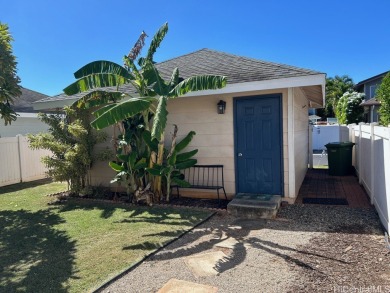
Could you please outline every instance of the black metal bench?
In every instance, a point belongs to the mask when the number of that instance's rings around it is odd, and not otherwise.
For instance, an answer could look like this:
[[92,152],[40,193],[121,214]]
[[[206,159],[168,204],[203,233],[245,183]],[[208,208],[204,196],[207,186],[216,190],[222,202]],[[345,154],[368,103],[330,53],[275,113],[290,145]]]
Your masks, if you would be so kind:
[[190,183],[191,186],[187,187],[181,187],[177,185],[171,187],[176,187],[177,195],[180,196],[179,189],[180,188],[202,189],[217,190],[218,202],[220,202],[220,194],[219,190],[222,189],[226,200],[227,198],[224,186],[224,182],[223,165],[194,165],[194,166],[184,170],[183,172],[184,176],[184,180]]

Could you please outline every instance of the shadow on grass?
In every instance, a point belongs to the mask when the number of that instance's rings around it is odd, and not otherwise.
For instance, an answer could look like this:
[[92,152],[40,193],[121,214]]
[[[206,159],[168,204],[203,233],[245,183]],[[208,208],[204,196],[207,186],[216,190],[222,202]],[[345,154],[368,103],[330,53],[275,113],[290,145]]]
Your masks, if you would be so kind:
[[0,287],[2,292],[67,292],[69,288],[67,287],[66,282],[75,273],[73,269],[75,257],[75,244],[64,232],[55,230],[51,227],[64,221],[58,216],[47,211],[42,211],[32,212],[24,210],[18,211],[0,211]]
[[0,195],[7,193],[14,192],[16,192],[24,189],[36,187],[42,185],[48,184],[53,182],[52,179],[48,178],[44,179],[34,181],[18,183],[6,186],[1,187],[0,191]]
[[[211,214],[207,211],[196,211],[184,208],[165,207],[157,206],[152,207],[142,206],[133,206],[117,202],[101,202],[90,200],[86,201],[82,201],[75,199],[70,199],[67,203],[57,206],[59,213],[76,210],[83,210],[87,211],[92,210],[100,210],[101,212],[100,217],[106,219],[110,218],[117,209],[123,209],[129,213],[128,217],[114,223],[141,223],[141,222],[153,224],[168,224],[173,226],[177,225],[180,226],[184,225],[191,226],[204,218],[206,214]],[[163,236],[170,236],[168,235],[160,235]]]

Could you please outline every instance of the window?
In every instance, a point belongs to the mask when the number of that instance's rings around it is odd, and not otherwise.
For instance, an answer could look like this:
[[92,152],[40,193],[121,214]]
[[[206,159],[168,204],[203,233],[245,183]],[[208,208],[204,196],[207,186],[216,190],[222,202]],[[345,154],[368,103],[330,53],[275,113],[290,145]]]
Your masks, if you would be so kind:
[[375,97],[376,92],[378,85],[374,85],[370,86],[370,95],[369,97],[370,99]]

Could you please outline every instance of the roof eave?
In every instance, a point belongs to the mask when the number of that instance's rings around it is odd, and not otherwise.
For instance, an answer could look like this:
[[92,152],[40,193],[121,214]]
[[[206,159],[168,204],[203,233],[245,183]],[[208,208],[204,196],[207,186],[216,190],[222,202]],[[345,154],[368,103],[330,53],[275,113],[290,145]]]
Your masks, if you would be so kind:
[[50,100],[50,99],[42,101],[37,101],[33,103],[33,109],[36,110],[52,110],[61,109],[65,106],[69,106],[79,99],[80,98],[68,98],[66,99],[54,99]]
[[215,90],[209,90],[193,92],[186,94],[185,97],[201,96],[208,95],[216,95],[232,93],[237,93],[254,91],[263,90],[268,90],[284,88],[304,87],[315,86],[321,86],[321,91],[320,95],[312,98],[308,97],[308,99],[315,103],[320,105],[324,105],[325,99],[325,90],[326,74],[314,74],[305,76],[282,78],[278,79],[266,80],[232,84],[228,84],[223,88]]

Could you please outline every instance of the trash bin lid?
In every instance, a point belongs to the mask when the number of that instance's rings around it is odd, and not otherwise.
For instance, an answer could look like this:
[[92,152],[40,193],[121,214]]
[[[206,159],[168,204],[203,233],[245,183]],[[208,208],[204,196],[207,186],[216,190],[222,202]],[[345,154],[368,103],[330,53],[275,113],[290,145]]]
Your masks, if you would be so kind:
[[356,144],[355,143],[349,142],[331,142],[325,145],[326,148],[339,148],[348,147],[352,147]]

